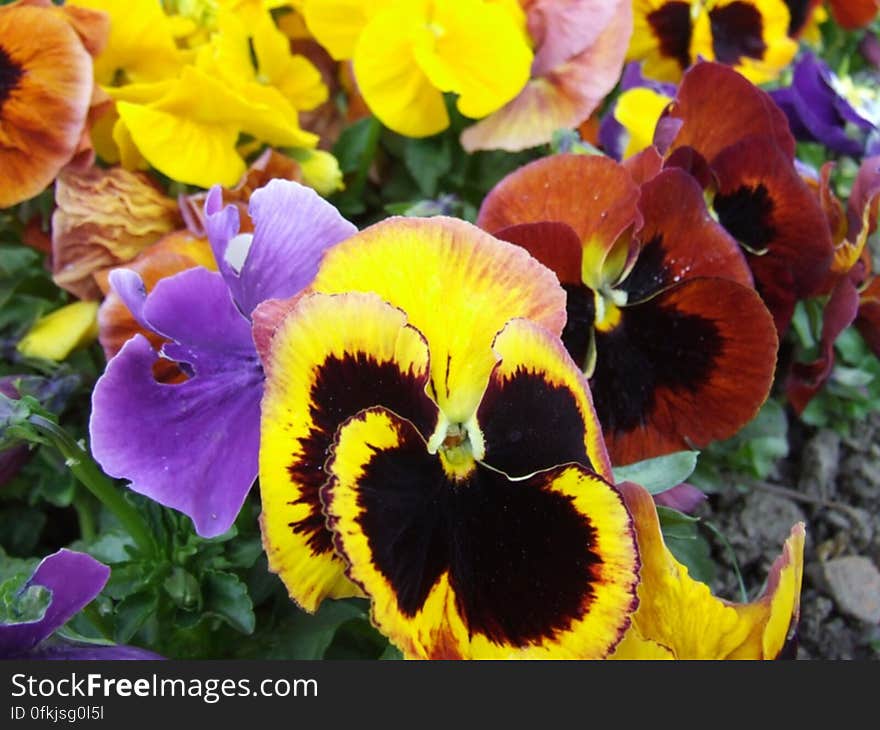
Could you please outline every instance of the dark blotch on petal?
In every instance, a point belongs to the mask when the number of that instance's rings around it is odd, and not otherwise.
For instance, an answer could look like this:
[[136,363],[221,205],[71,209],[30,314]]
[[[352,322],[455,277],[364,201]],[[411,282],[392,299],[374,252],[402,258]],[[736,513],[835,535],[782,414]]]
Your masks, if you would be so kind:
[[6,50],[0,45],[0,112],[2,109],[3,105],[13,91],[16,89],[23,74],[23,69],[17,64],[12,59]]
[[654,407],[658,391],[662,389],[685,393],[696,393],[709,379],[724,344],[715,323],[696,315],[685,314],[673,308],[657,306],[650,300],[643,304],[623,309],[621,323],[611,331],[596,333],[597,360],[596,368],[590,381],[595,406],[599,420],[606,432],[630,432],[644,425]]
[[663,246],[663,240],[662,235],[656,235],[641,247],[637,260],[630,273],[620,286],[622,290],[627,292],[629,302],[638,302],[657,292],[671,284],[673,275],[665,264],[667,253]]
[[684,71],[691,65],[690,47],[692,32],[690,3],[686,2],[669,2],[659,9],[654,11],[647,16],[647,20],[659,41],[661,52],[663,56],[675,59]]
[[515,485],[498,473],[479,466],[466,483],[448,482],[438,458],[428,455],[423,442],[409,429],[397,448],[377,452],[365,468],[359,487],[360,525],[369,542],[376,567],[393,588],[402,614],[414,617],[443,573],[448,571],[459,610],[470,632],[483,634],[497,643],[520,646],[550,638],[567,628],[589,608],[598,556],[594,551],[594,530],[587,518],[577,513],[569,499],[547,489],[556,472],[542,473]]
[[436,410],[424,392],[425,379],[409,373],[404,373],[392,362],[378,363],[364,353],[354,353],[340,358],[331,356],[320,366],[312,389],[310,414],[314,425],[307,438],[301,441],[302,455],[287,468],[291,478],[301,486],[301,496],[298,502],[311,506],[311,514],[301,521],[289,524],[295,533],[309,535],[309,546],[316,555],[334,551],[331,534],[326,528],[318,491],[326,481],[324,466],[331,445],[340,424],[364,409],[380,405],[409,420],[424,434],[430,435],[436,420]]
[[486,446],[485,463],[512,477],[520,477],[563,464],[573,462],[592,468],[584,443],[585,424],[574,396],[567,388],[551,384],[541,376],[519,368],[508,381],[491,380],[477,412],[477,420],[481,427]]
[[716,58],[723,63],[735,65],[744,57],[762,59],[768,47],[762,38],[763,22],[760,12],[752,5],[742,2],[735,2],[729,5],[711,10],[709,14],[712,32],[713,46]]
[[567,314],[567,320],[561,336],[564,345],[576,364],[584,370],[589,352],[593,326],[595,321],[595,303],[593,291],[583,285],[562,285],[567,294],[566,310]]
[[767,248],[777,234],[771,222],[774,205],[766,187],[761,183],[754,187],[742,186],[728,194],[717,194],[714,199],[713,206],[723,227],[735,238],[753,252],[759,252]]
[[815,3],[811,0],[785,0],[785,3],[789,10],[790,16],[790,21],[788,31],[788,35],[795,38],[802,30],[808,18],[810,10]]

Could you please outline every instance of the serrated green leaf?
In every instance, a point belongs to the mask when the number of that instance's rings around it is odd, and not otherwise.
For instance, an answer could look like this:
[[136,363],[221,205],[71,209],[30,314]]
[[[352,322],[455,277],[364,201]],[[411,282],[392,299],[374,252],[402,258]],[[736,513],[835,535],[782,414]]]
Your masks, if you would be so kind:
[[191,573],[179,566],[173,566],[170,576],[163,582],[163,587],[176,605],[187,611],[198,611],[202,603],[202,596],[198,580]]
[[255,625],[255,618],[252,602],[245,584],[235,574],[216,571],[206,571],[202,574],[203,600],[204,610],[220,617],[231,626],[242,633],[249,634],[253,632]]
[[697,463],[698,451],[683,451],[614,468],[613,473],[615,482],[629,481],[640,485],[652,494],[656,494],[667,490],[684,482],[693,472]]
[[116,608],[115,635],[116,641],[121,644],[129,642],[134,635],[156,611],[158,606],[158,595],[152,591],[144,591],[127,597],[117,604]]
[[441,134],[426,138],[416,139],[408,139],[404,148],[404,162],[408,171],[416,182],[422,194],[429,199],[437,195],[439,179],[452,169],[452,148],[450,138],[446,135]]

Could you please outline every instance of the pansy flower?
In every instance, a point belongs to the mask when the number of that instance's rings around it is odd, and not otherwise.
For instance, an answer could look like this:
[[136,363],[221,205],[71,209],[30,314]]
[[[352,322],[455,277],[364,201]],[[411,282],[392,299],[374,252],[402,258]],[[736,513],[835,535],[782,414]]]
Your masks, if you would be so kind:
[[848,224],[842,205],[831,192],[829,180],[832,162],[823,166],[818,184],[818,193],[826,210],[835,245],[833,261],[825,281],[817,293],[824,301],[817,356],[812,362],[794,362],[786,380],[786,395],[797,412],[802,412],[831,376],[835,360],[834,343],[838,336],[853,323],[873,352],[880,358],[880,280],[874,273],[871,253],[867,245],[868,238],[876,227],[876,212],[880,196],[880,156],[864,161],[857,176],[850,201],[851,218]]
[[756,83],[771,80],[791,61],[797,50],[797,45],[788,35],[790,12],[782,0],[634,0],[635,20],[633,37],[628,54],[628,60],[643,60],[645,75],[661,81],[676,82],[691,65],[700,59],[715,60],[734,67]]
[[62,549],[43,559],[29,578],[19,587],[8,613],[0,618],[0,659],[143,660],[163,658],[152,652],[132,646],[114,646],[83,644],[50,637],[99,594],[110,576],[110,569],[85,553]]
[[735,603],[713,596],[707,585],[691,578],[686,567],[675,558],[664,543],[654,501],[646,490],[632,483],[622,483],[619,487],[634,521],[641,560],[638,609],[634,613],[631,626],[613,654],[612,659],[677,659],[681,660],[774,659],[785,657],[792,646],[799,618],[805,532],[803,522],[794,525],[780,555],[773,564],[763,590],[755,600],[747,603]]
[[336,60],[351,60],[358,88],[370,110],[387,127],[405,136],[422,137],[438,133],[449,127],[449,117],[442,94],[449,92],[457,95],[457,108],[466,117],[480,119],[499,109],[516,96],[528,82],[533,56],[525,29],[525,14],[515,0],[448,0],[441,2],[422,0],[385,0],[367,3],[349,0],[307,0],[303,10],[308,29]]
[[639,187],[624,167],[602,156],[557,155],[532,162],[504,179],[486,196],[477,223],[500,238],[518,243],[555,271],[567,293],[567,323],[562,336],[565,346],[590,379],[594,402],[614,464],[623,464],[693,447],[729,436],[752,418],[769,392],[776,356],[777,340],[770,315],[751,286],[752,278],[737,244],[708,214],[699,185],[683,170],[667,169]]
[[880,95],[877,91],[877,74],[871,74],[871,84],[856,84],[852,78],[843,79],[834,74],[827,64],[812,53],[805,53],[795,65],[791,86],[770,92],[773,99],[787,115],[793,133],[798,140],[817,142],[836,152],[858,157],[880,153]]
[[260,470],[263,539],[270,565],[302,608],[313,611],[323,598],[367,594],[375,623],[409,658],[602,657],[619,641],[631,611],[638,563],[629,521],[616,490],[608,482],[610,468],[585,380],[556,337],[564,322],[564,294],[552,273],[523,251],[455,218],[385,219],[327,251],[311,289],[317,293],[298,298],[275,323],[265,349],[267,384],[263,404]]
[[521,3],[527,14],[527,29],[535,50],[530,79],[516,97],[499,110],[464,130],[460,139],[465,150],[494,149],[518,151],[550,142],[555,130],[565,128],[576,128],[585,121],[617,83],[632,30],[632,0],[597,1],[593,0],[525,0]]
[[[251,333],[251,313],[262,300],[294,295],[310,282],[324,249],[351,235],[356,229],[312,190],[289,181],[274,181],[252,195],[249,210],[255,232],[241,234],[237,206],[223,206],[220,186],[213,188],[206,203],[206,226],[220,273],[196,267],[159,281],[148,295],[138,273],[122,269],[112,272],[109,280],[141,326],[167,341],[158,353],[143,335],[134,335],[110,362],[94,389],[90,428],[92,453],[109,475],[130,480],[132,489],[191,517],[200,536],[216,536],[230,528],[256,476],[263,374]],[[173,361],[189,377],[181,383],[159,383],[153,369],[160,359]]]
[[796,301],[813,295],[824,279],[832,260],[832,241],[821,205],[794,165],[795,142],[785,116],[769,95],[733,70],[717,63],[699,63],[686,73],[673,103],[667,108],[655,131],[655,144],[665,159],[664,165],[688,168],[708,191],[712,210],[721,224],[740,243],[753,274],[756,288],[773,314],[780,334],[788,328]]
[[80,149],[93,96],[92,54],[99,50],[107,30],[106,18],[101,14],[56,7],[47,0],[22,0],[0,7],[0,167],[4,172],[0,187],[0,207],[9,207],[34,196],[43,190]]

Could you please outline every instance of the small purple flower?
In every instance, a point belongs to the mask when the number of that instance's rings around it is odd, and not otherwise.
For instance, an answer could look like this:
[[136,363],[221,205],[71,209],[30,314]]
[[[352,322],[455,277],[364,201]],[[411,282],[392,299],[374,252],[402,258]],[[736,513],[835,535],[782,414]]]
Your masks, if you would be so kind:
[[20,588],[19,595],[34,586],[42,586],[51,592],[50,601],[42,617],[34,620],[0,624],[0,659],[163,659],[159,655],[132,646],[108,646],[76,644],[61,640],[47,641],[51,635],[96,597],[109,579],[110,569],[87,554],[63,549],[43,559],[27,582]]
[[821,59],[808,52],[795,64],[791,87],[771,91],[771,96],[788,117],[792,132],[798,140],[821,143],[833,151],[859,158],[880,148],[880,138],[877,125],[880,120],[876,78],[863,88],[851,78],[838,78]]
[[[616,101],[607,110],[600,123],[599,136],[599,145],[606,154],[619,161],[623,159],[624,151],[626,147],[626,130],[614,116]],[[642,76],[640,62],[631,62],[624,67],[620,82],[620,93],[639,87],[646,88],[673,99],[676,93],[676,84],[660,82]]]
[[[255,233],[241,234],[237,207],[223,207],[219,185],[211,190],[206,201],[206,227],[220,273],[194,268],[160,281],[148,295],[138,274],[120,268],[111,273],[110,282],[143,327],[171,340],[157,353],[142,335],[135,335],[110,362],[95,387],[90,430],[93,455],[110,476],[131,480],[131,489],[191,517],[200,536],[214,537],[230,529],[258,473],[260,404],[264,378],[251,331],[251,313],[262,300],[291,297],[311,283],[325,249],[355,233],[357,229],[311,189],[290,181],[274,180],[253,194],[248,207]],[[178,363],[189,379],[177,384],[158,383],[152,375],[153,365],[160,356]]]

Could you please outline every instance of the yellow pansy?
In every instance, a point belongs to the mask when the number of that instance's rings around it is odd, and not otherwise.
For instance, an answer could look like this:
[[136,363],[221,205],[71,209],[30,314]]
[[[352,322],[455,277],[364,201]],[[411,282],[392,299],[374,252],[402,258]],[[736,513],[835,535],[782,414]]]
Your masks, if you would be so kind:
[[109,90],[116,100],[119,117],[113,132],[114,139],[119,146],[124,167],[137,166],[132,154],[139,154],[152,166],[174,180],[207,188],[216,183],[231,186],[244,174],[247,165],[235,145],[241,132],[275,146],[314,147],[317,137],[299,128],[294,112],[278,104],[279,92],[255,83],[247,97],[197,67],[186,66],[177,80],[152,85]]
[[773,80],[793,60],[799,44],[788,36],[790,13],[784,0],[716,0],[705,5],[694,23],[691,45],[691,56],[695,59],[701,57],[706,60],[716,60],[732,66],[748,79],[757,84]]
[[463,115],[474,118],[485,117],[515,97],[528,81],[533,55],[524,30],[524,16],[521,9],[508,1],[458,0],[439,2],[432,0],[385,0],[368,4],[346,0],[306,0],[304,14],[309,30],[336,60],[352,59],[358,87],[368,107],[386,126],[404,135],[415,137],[429,136],[445,129],[450,122],[442,94],[456,93],[458,109]]
[[58,361],[64,360],[75,348],[87,345],[97,338],[98,330],[97,323],[98,301],[78,301],[62,307],[40,318],[20,341],[16,347],[23,356]]
[[623,126],[628,134],[628,140],[623,155],[625,159],[652,145],[654,131],[661,114],[672,99],[647,87],[637,87],[623,92],[618,99],[613,114],[614,118]]
[[158,81],[177,74],[183,62],[183,55],[174,42],[174,26],[170,18],[163,12],[161,4],[155,0],[130,0],[124,3],[113,0],[70,0],[69,5],[107,12],[110,17],[111,29],[108,43],[94,63],[95,80],[102,85],[118,85],[122,83]]

